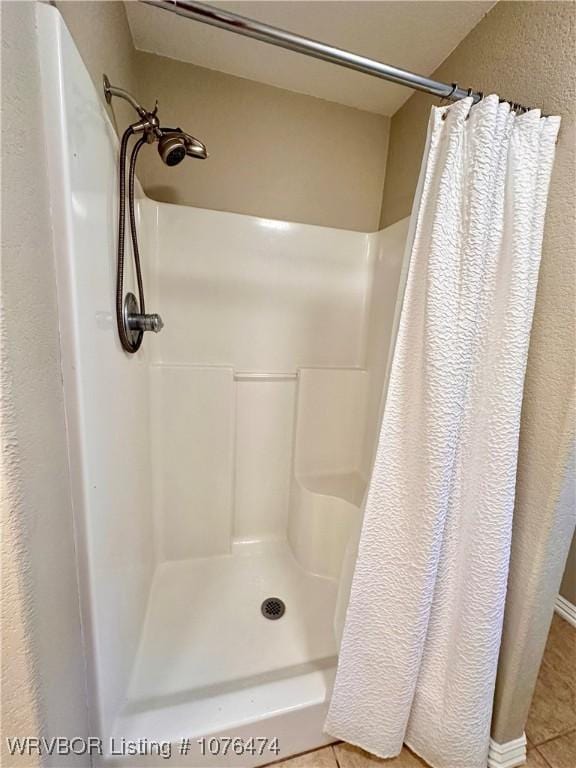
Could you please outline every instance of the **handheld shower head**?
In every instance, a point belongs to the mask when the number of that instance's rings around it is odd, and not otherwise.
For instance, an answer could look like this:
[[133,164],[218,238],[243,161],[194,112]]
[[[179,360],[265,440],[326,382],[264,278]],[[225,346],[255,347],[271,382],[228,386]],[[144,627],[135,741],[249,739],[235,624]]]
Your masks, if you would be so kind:
[[[134,204],[134,185],[136,162],[141,146],[158,142],[158,151],[163,162],[169,166],[179,165],[186,156],[205,160],[209,155],[203,142],[177,128],[162,128],[158,116],[158,102],[152,110],[145,110],[131,94],[124,90],[111,85],[105,74],[103,80],[106,101],[110,104],[113,97],[119,97],[129,102],[138,114],[139,120],[129,126],[123,133],[120,146],[119,223],[116,281],[116,315],[119,338],[123,348],[130,353],[134,353],[140,348],[144,331],[158,332],[164,326],[159,315],[146,313]],[[131,293],[124,293],[124,268],[126,213],[126,161],[129,142],[132,136],[139,136],[130,154],[128,188],[128,205],[133,258],[138,288],[139,300]]]
[[173,166],[177,165],[187,156],[199,159],[205,159],[209,156],[206,147],[201,141],[187,134],[178,128],[174,129],[160,128],[161,135],[158,142],[158,151],[164,163],[169,166]]

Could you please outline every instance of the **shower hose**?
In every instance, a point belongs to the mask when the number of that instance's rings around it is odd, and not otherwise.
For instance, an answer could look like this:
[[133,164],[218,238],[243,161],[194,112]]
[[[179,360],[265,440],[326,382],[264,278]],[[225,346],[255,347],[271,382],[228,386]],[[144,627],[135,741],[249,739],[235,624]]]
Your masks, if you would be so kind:
[[[129,126],[122,136],[120,152],[119,195],[119,214],[116,289],[116,315],[118,331],[122,347],[130,353],[136,352],[141,346],[144,332],[140,329],[134,342],[128,336],[124,321],[124,272],[125,252],[126,158],[129,139],[134,133],[134,126]],[[145,300],[134,208],[134,185],[136,161],[141,148],[146,142],[145,137],[140,137],[133,147],[130,158],[128,182],[128,204],[132,249],[138,290],[139,312],[145,314]]]

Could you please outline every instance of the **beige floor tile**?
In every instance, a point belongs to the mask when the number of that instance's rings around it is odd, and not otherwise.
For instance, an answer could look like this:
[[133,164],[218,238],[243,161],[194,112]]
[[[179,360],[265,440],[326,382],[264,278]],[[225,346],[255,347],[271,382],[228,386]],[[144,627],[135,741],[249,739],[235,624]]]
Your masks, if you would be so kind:
[[549,765],[553,768],[575,768],[576,764],[576,730],[546,743],[538,747],[538,751],[542,754]]
[[537,746],[542,743],[576,728],[576,690],[566,681],[564,673],[551,666],[544,658],[540,671],[526,727],[526,733],[532,744]]
[[563,675],[564,679],[576,690],[576,629],[555,613],[551,626],[545,651],[544,658],[548,664],[558,672]]
[[338,766],[331,746],[323,748],[294,757],[274,764],[269,768],[338,768]]
[[527,761],[525,764],[525,768],[549,768],[548,764],[536,749],[530,749],[527,754]]
[[334,748],[339,768],[371,768],[374,766],[381,766],[381,768],[426,768],[426,763],[404,747],[400,755],[394,758],[388,759],[384,759],[378,758],[358,748],[346,743],[334,744]]

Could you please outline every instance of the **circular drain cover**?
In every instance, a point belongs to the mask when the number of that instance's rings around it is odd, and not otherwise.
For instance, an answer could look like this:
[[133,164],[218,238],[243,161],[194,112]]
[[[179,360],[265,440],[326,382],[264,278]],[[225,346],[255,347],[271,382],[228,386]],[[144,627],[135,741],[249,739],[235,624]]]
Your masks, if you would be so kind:
[[280,598],[274,597],[269,597],[262,602],[261,609],[262,614],[266,619],[275,620],[280,619],[284,614],[286,609],[284,603]]

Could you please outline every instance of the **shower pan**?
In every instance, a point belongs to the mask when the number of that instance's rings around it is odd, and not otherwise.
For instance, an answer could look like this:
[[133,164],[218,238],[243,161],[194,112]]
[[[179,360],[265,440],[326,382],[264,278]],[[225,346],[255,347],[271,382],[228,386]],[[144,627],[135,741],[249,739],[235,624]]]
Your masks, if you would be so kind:
[[[145,751],[152,742],[170,745],[177,765],[261,765],[331,741],[321,732],[332,685],[362,503],[374,449],[407,229],[406,222],[369,234],[153,202],[134,183],[134,224],[138,231],[142,271],[148,299],[164,320],[162,334],[149,334],[139,350],[124,350],[115,325],[119,144],[103,104],[55,7],[37,4],[46,129],[56,250],[61,348],[92,734],[103,738],[105,765],[158,765],[158,757]],[[137,294],[138,278],[128,257],[123,290]],[[118,746],[144,740],[144,753],[131,757]]]

